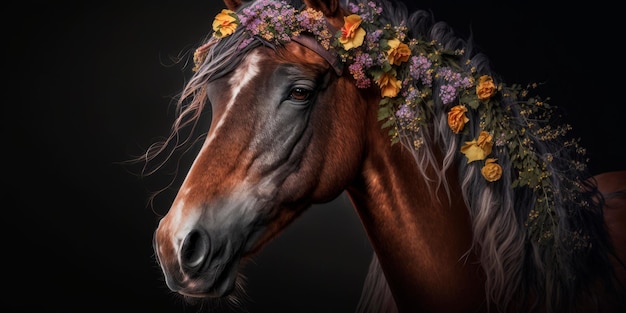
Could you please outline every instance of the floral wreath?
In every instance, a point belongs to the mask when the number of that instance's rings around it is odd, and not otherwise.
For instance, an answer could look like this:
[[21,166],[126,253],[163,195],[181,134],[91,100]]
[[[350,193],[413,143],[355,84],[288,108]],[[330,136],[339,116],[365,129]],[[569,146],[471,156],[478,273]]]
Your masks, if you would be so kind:
[[[381,23],[379,17],[383,9],[372,2],[355,4],[349,3],[350,15],[344,17],[344,26],[336,32],[332,33],[322,13],[310,8],[300,11],[282,0],[259,0],[237,13],[224,8],[215,18],[213,25],[213,37],[219,39],[230,35],[241,25],[249,36],[238,48],[243,48],[257,37],[274,44],[284,44],[305,33],[312,35],[325,50],[334,51],[353,77],[358,88],[368,88],[375,84],[379,87],[382,95],[378,115],[379,121],[384,121],[382,128],[388,128],[392,143],[398,143],[401,133],[418,135],[412,143],[417,150],[422,144],[420,129],[430,120],[435,102],[432,94],[436,91],[442,104],[448,108],[447,121],[453,135],[469,132],[464,127],[470,121],[466,114],[470,110],[477,110],[481,130],[475,139],[465,142],[460,149],[469,163],[480,161],[484,163],[481,172],[487,182],[495,182],[501,178],[503,170],[492,155],[492,149],[507,146],[509,161],[518,174],[513,186],[527,186],[532,189],[549,188],[545,181],[550,175],[546,168],[546,161],[550,161],[550,155],[543,159],[539,158],[530,144],[531,140],[528,136],[530,132],[542,140],[549,140],[565,134],[569,129],[569,125],[554,127],[548,126],[541,128],[532,119],[549,119],[552,113],[550,106],[538,97],[528,98],[529,89],[538,86],[533,83],[526,88],[516,85],[496,84],[491,76],[479,74],[475,67],[466,72],[462,66],[464,50],[449,51],[435,40],[407,38],[407,25],[393,26]],[[510,111],[497,105],[494,98],[498,95],[512,97],[522,106],[519,113],[529,121],[526,128],[514,124]],[[208,48],[207,44],[198,48],[194,54],[195,70],[204,62]],[[432,90],[434,79],[439,79],[441,83],[437,91]]]

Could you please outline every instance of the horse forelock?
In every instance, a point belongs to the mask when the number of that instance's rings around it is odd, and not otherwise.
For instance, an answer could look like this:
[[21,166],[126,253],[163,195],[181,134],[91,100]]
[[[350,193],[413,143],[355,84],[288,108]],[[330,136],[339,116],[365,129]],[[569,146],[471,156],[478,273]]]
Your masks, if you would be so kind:
[[175,110],[176,116],[171,128],[170,135],[160,142],[150,147],[143,158],[147,164],[162,156],[155,169],[146,173],[150,174],[154,172],[170,160],[177,151],[185,152],[203,137],[197,135],[196,129],[204,117],[203,113],[211,113],[205,108],[208,100],[206,90],[208,83],[232,72],[248,54],[253,49],[263,44],[260,40],[251,41],[243,50],[238,47],[247,35],[242,29],[238,29],[232,36],[218,40],[211,36],[202,44],[207,48],[206,55],[203,62],[197,66],[197,69],[178,96]]

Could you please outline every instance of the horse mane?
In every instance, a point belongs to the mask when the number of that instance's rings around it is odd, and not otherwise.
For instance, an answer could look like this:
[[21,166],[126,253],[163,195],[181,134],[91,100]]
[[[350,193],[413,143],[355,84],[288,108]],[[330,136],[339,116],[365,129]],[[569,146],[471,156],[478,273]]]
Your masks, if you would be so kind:
[[[209,35],[201,41],[200,48],[195,49],[194,59],[198,58],[200,52],[205,61],[193,69],[193,74],[182,90],[175,98],[175,119],[171,127],[169,136],[151,145],[144,154],[131,161],[136,162],[142,162],[146,164],[141,174],[146,175],[151,175],[170,161],[177,151],[182,151],[180,157],[191,149],[202,138],[194,138],[205,113],[211,114],[207,105],[206,84],[227,74],[235,68],[247,54],[247,52],[263,44],[269,44],[258,40],[251,41],[244,49],[239,49],[239,45],[245,40],[245,32],[239,28],[232,36],[218,40]],[[152,162],[156,164],[149,167]]]
[[[435,177],[422,177],[433,182],[434,188],[450,189],[446,177],[452,169],[457,168],[463,196],[471,217],[474,236],[473,241],[485,273],[487,300],[500,304],[497,309],[505,310],[518,306],[524,311],[546,305],[548,311],[570,308],[575,299],[585,296],[591,301],[601,302],[592,291],[598,287],[597,276],[604,288],[610,288],[613,275],[612,267],[608,256],[614,253],[603,220],[602,206],[605,201],[590,178],[583,150],[576,140],[563,135],[569,126],[557,128],[554,120],[527,120],[520,98],[500,96],[496,103],[510,113],[510,124],[526,130],[526,138],[530,143],[532,158],[545,165],[544,171],[552,174],[542,180],[542,187],[552,192],[543,200],[550,202],[551,211],[538,213],[535,206],[541,199],[531,187],[516,185],[520,174],[511,165],[511,152],[505,145],[493,151],[503,168],[503,174],[497,184],[490,184],[482,177],[479,165],[467,162],[458,150],[464,142],[476,137],[480,131],[480,117],[472,110],[468,111],[468,132],[460,136],[451,136],[446,116],[448,108],[434,92],[433,97],[436,104],[429,108],[432,119],[419,133],[399,132],[400,143],[410,151],[424,176],[429,168],[437,169]],[[230,36],[218,40],[209,36],[198,51],[204,54],[204,60],[180,94],[176,109],[177,115],[170,136],[161,143],[152,147],[144,157],[147,162],[151,161],[173,144],[178,148],[182,128],[197,126],[207,100],[205,85],[211,81],[231,71],[251,49],[267,43],[257,40],[246,44],[243,52],[239,47],[246,38],[240,27]],[[409,37],[436,41],[449,50],[464,50],[468,62],[460,65],[468,72],[473,68],[482,74],[490,75],[496,83],[503,82],[502,78],[492,71],[487,57],[472,45],[471,39],[461,39],[447,23],[435,20],[430,12],[420,9],[409,14],[405,5],[394,0],[342,0],[343,4],[377,2],[383,9],[381,17],[392,25],[406,24]],[[367,279],[378,286],[365,287],[359,311],[369,305],[380,305],[391,302],[375,256]],[[539,213],[546,214],[553,227],[546,230],[536,217]],[[529,296],[536,300],[532,304],[525,301]],[[433,89],[442,82],[434,79]],[[418,150],[415,141],[423,142]],[[549,136],[556,131],[559,136]],[[444,155],[442,160],[435,155]]]
[[[577,139],[566,136],[569,125],[558,128],[558,119],[529,121],[521,112],[523,102],[515,97],[500,97],[497,103],[511,113],[512,125],[526,129],[527,140],[531,140],[533,159],[546,160],[544,170],[551,173],[542,184],[553,193],[544,201],[550,201],[553,207],[551,214],[556,225],[550,229],[536,229],[533,220],[537,213],[535,206],[540,196],[526,186],[519,187],[515,182],[519,174],[513,169],[506,145],[496,151],[496,157],[503,165],[503,175],[497,184],[489,184],[481,175],[479,165],[468,163],[459,151],[460,146],[478,135],[480,118],[473,109],[468,115],[470,132],[463,136],[451,136],[447,120],[447,108],[437,96],[433,96],[435,102],[429,127],[423,127],[419,133],[400,132],[400,141],[413,155],[420,172],[426,175],[428,167],[438,169],[436,177],[423,177],[448,190],[446,171],[457,166],[463,196],[471,217],[474,236],[473,240],[486,276],[486,295],[499,305],[498,309],[505,310],[517,305],[524,311],[543,305],[550,311],[569,308],[580,296],[589,296],[591,301],[599,302],[592,290],[598,287],[597,277],[609,287],[614,273],[608,256],[614,253],[603,220],[602,207],[605,201],[593,183],[584,156],[584,149],[579,146]],[[435,40],[449,50],[463,49],[468,59],[464,70],[469,72],[472,67],[482,74],[489,75],[497,82],[503,82],[502,78],[490,68],[489,59],[472,45],[471,37],[466,40],[457,36],[447,23],[435,20],[430,12],[419,10],[409,15],[404,4],[383,0],[377,0],[383,10],[381,16],[395,26],[405,21],[413,38],[424,37],[428,40]],[[546,132],[557,130],[563,136],[547,136]],[[443,154],[443,162],[439,163],[434,149]],[[413,143],[417,140],[424,142],[418,150]],[[536,298],[535,303],[525,303],[529,296]],[[437,90],[436,85],[442,81],[434,80],[432,89]],[[372,0],[354,0],[365,4]]]

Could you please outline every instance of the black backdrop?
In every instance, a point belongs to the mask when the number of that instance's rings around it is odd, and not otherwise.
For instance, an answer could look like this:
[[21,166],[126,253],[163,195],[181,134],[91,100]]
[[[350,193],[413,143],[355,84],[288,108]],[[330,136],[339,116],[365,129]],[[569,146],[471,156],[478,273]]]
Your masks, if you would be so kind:
[[[151,239],[160,215],[165,213],[176,189],[166,191],[149,207],[147,198],[152,190],[164,186],[172,177],[167,172],[143,180],[134,174],[140,169],[117,164],[137,155],[158,137],[166,135],[173,117],[171,101],[190,74],[190,68],[173,62],[171,56],[189,57],[189,53],[210,30],[213,17],[223,6],[220,0],[194,1],[109,1],[77,4],[65,1],[21,4],[22,8],[5,13],[16,17],[10,26],[4,21],[5,97],[3,119],[5,177],[2,258],[3,308],[10,312],[195,312],[207,306],[190,305],[167,290],[152,254]],[[588,149],[593,172],[624,169],[624,68],[621,27],[616,6],[605,0],[590,2],[583,6],[543,6],[544,1],[522,1],[414,1],[410,6],[432,10],[438,20],[446,20],[464,37],[473,31],[475,40],[492,59],[498,71],[510,81],[525,82],[543,81],[549,85],[541,94],[553,97],[552,103],[565,108],[577,134]],[[330,203],[311,208],[263,251],[247,269],[249,301],[246,306],[250,312],[353,312],[372,251],[345,195]],[[182,165],[183,173],[190,162],[190,157]]]

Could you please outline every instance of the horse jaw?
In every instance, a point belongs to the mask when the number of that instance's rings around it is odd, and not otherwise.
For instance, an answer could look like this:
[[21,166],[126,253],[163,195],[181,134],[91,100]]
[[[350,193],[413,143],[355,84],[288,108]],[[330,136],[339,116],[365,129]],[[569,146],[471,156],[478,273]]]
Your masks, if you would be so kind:
[[228,193],[210,201],[193,201],[193,189],[181,188],[168,214],[160,221],[154,237],[154,249],[167,285],[171,290],[192,298],[222,298],[230,295],[238,285],[239,269],[246,260],[254,255],[281,232],[287,225],[310,204],[304,203],[291,205],[287,208],[274,198],[277,187],[273,182],[273,176],[255,182],[245,181],[235,187]]

